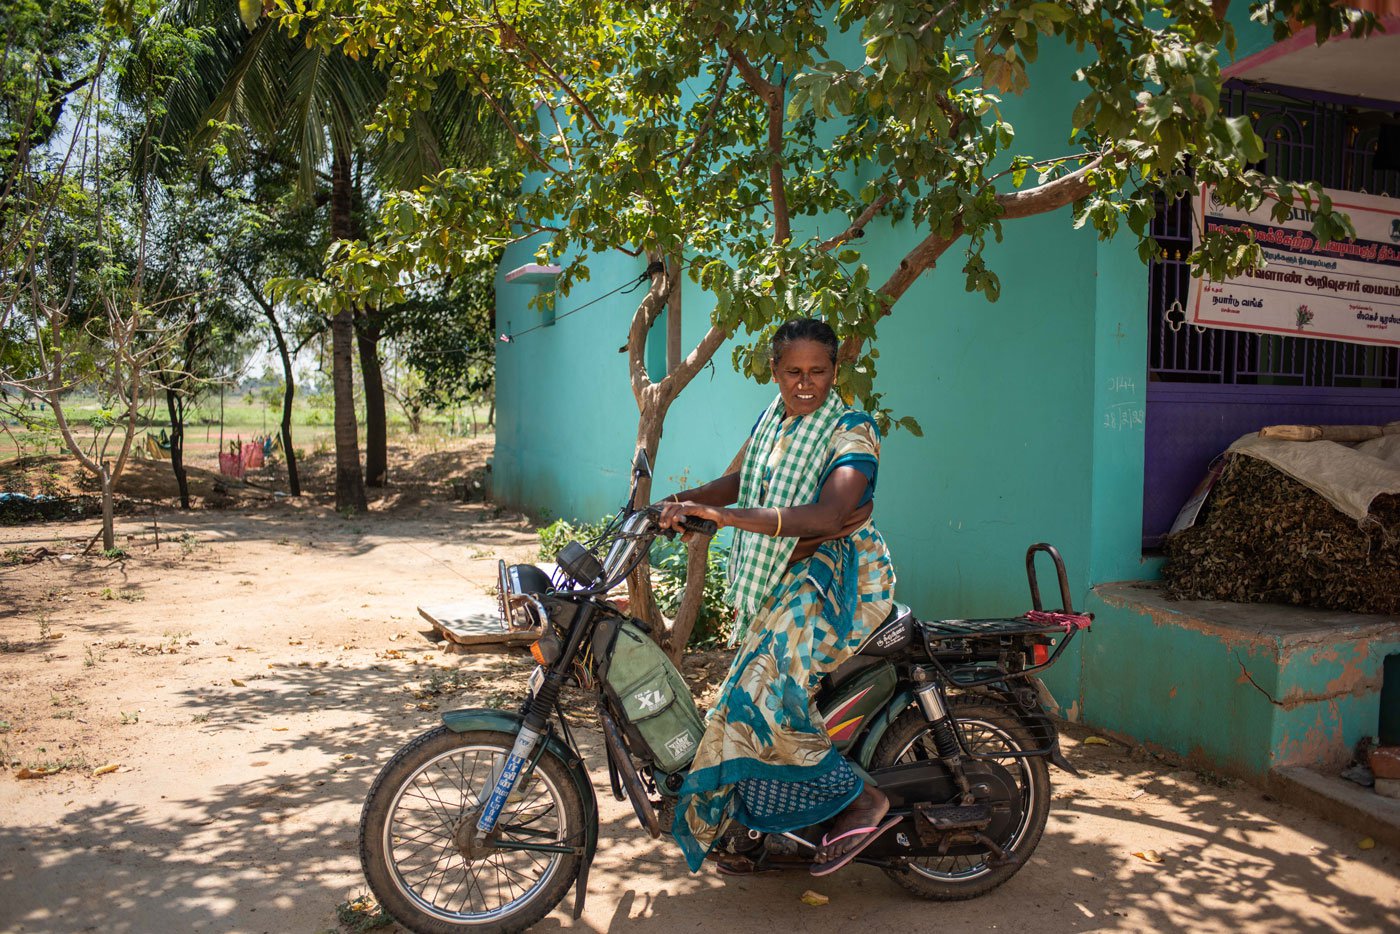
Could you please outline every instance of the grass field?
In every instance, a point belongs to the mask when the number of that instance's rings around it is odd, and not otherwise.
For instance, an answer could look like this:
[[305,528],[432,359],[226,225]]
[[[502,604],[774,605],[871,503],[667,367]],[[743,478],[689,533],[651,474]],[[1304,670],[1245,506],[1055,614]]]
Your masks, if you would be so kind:
[[[279,433],[281,410],[245,396],[228,395],[221,404],[217,397],[186,410],[185,445],[187,463],[216,470],[221,440],[226,451],[231,443],[248,441]],[[24,409],[29,425],[12,418],[0,419],[0,461],[27,455],[67,453],[50,411],[43,407]],[[333,445],[332,412],[327,400],[298,398],[293,409],[293,443],[300,455],[328,451]],[[95,399],[71,396],[64,403],[65,416],[87,448],[105,427]],[[452,414],[425,413],[420,427],[424,436],[469,436],[473,434],[472,412],[465,407]],[[147,406],[133,446],[133,454],[141,457],[146,448],[145,437],[159,438],[171,425],[163,402]],[[408,421],[392,402],[388,411],[389,437],[402,437],[408,434]],[[479,405],[474,411],[477,429],[484,430],[488,407]],[[115,456],[120,447],[120,430],[110,441],[109,456]],[[361,444],[364,436],[364,411],[358,413]]]

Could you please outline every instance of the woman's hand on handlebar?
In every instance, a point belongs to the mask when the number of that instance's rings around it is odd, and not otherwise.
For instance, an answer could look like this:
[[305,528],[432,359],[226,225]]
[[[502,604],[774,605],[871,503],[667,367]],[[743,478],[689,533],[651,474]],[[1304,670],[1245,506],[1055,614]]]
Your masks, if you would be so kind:
[[657,523],[661,529],[682,532],[682,541],[689,541],[694,532],[687,529],[685,520],[690,517],[715,523],[716,528],[724,526],[723,516],[725,509],[688,501],[678,501],[667,499],[653,505],[659,512]]

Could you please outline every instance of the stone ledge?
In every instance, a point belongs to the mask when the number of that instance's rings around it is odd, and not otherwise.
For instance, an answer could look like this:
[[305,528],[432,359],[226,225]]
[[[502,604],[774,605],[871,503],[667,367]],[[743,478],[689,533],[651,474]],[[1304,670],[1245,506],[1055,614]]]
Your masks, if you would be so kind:
[[1228,641],[1273,641],[1288,647],[1324,642],[1368,640],[1392,641],[1400,638],[1400,618],[1266,603],[1254,604],[1196,600],[1172,600],[1165,596],[1160,586],[1138,582],[1121,582],[1098,585],[1091,591],[1109,606],[1134,610],[1149,616],[1160,625],[1174,625],[1218,635]]
[[1322,774],[1304,767],[1281,767],[1270,772],[1266,781],[1266,788],[1278,799],[1390,846],[1400,847],[1400,800],[1389,799],[1347,780]]

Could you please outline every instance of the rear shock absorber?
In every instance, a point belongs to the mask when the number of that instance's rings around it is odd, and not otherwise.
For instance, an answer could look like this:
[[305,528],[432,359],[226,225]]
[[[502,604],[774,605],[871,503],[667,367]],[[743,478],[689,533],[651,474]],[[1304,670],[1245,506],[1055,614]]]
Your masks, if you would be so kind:
[[954,732],[953,723],[936,682],[928,680],[928,675],[921,669],[915,668],[913,675],[915,682],[921,682],[914,692],[915,698],[930,725],[930,732],[938,755],[947,765],[962,791],[965,803],[970,803],[973,796],[962,765],[961,747]]

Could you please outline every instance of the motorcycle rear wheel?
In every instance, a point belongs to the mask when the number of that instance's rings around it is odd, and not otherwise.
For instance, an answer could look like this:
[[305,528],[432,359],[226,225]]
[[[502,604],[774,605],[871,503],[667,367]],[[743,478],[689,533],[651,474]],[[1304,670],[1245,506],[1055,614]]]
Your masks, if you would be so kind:
[[[930,900],[951,901],[975,898],[1003,884],[1023,866],[1040,841],[1048,818],[1051,790],[1048,768],[1043,757],[994,759],[1015,778],[1022,797],[1024,814],[1006,838],[996,841],[1016,861],[1004,866],[987,865],[986,856],[927,857],[911,861],[906,870],[886,869],[886,874],[911,893]],[[950,713],[959,722],[971,750],[979,753],[1014,752],[1034,747],[1035,741],[1017,718],[1006,709],[978,698],[950,698]],[[918,707],[911,707],[897,718],[876,748],[873,764],[876,769],[937,758],[927,719]]]
[[378,902],[399,923],[416,934],[460,934],[465,931],[499,933],[523,931],[547,915],[564,897],[580,869],[580,855],[496,848],[495,843],[512,841],[573,846],[583,841],[584,803],[564,765],[551,755],[542,755],[533,774],[514,791],[502,812],[497,829],[484,844],[474,840],[476,816],[492,788],[491,776],[502,766],[514,743],[513,734],[487,731],[459,733],[440,726],[408,743],[382,768],[367,797],[360,822],[359,849],[364,874]]

